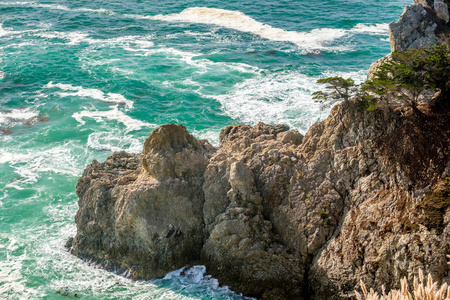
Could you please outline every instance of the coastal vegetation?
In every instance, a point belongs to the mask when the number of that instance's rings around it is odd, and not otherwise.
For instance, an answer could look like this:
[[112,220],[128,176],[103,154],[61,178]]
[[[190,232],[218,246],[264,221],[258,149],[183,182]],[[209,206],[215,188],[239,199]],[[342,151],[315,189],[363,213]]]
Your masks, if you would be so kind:
[[422,98],[436,108],[448,104],[450,85],[450,51],[446,45],[439,45],[434,47],[418,49],[408,49],[404,51],[397,51],[392,53],[392,59],[386,61],[379,66],[371,78],[359,85],[355,84],[353,79],[349,78],[345,79],[341,77],[332,77],[319,79],[317,83],[327,84],[326,89],[331,89],[331,92],[318,91],[313,94],[313,99],[327,106],[340,101],[347,101],[352,97],[358,96],[360,100],[360,106],[370,111],[381,105],[391,105],[400,104],[410,108],[416,113],[420,114],[418,106]]
[[423,270],[419,270],[419,278],[414,277],[413,290],[411,294],[408,286],[406,278],[401,280],[401,290],[393,290],[386,294],[383,287],[382,295],[380,295],[372,289],[368,290],[367,289],[363,281],[360,281],[360,284],[363,295],[362,295],[355,291],[357,300],[430,300],[446,300],[450,299],[450,287],[445,283],[439,287],[437,282],[434,282],[430,273],[425,281]]
[[317,83],[323,84],[327,84],[326,89],[332,90],[329,92],[319,91],[313,92],[313,99],[324,107],[329,107],[342,100],[347,101],[353,96],[356,96],[359,92],[358,86],[355,83],[353,79],[349,78],[345,79],[336,75],[335,77],[323,78],[318,80]]

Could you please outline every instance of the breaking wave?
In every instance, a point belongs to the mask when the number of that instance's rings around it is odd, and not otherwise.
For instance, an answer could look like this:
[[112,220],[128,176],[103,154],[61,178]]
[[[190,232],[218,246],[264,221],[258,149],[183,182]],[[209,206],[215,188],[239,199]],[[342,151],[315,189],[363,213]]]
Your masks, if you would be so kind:
[[184,10],[180,13],[175,14],[151,16],[125,15],[133,18],[165,21],[172,22],[184,22],[199,23],[215,25],[253,34],[269,40],[283,42],[291,42],[303,49],[310,50],[342,50],[344,46],[334,47],[327,47],[325,44],[340,38],[346,34],[346,31],[342,29],[333,29],[329,28],[315,29],[310,32],[303,32],[289,31],[259,22],[239,11],[234,11],[214,8],[202,7],[192,7]]

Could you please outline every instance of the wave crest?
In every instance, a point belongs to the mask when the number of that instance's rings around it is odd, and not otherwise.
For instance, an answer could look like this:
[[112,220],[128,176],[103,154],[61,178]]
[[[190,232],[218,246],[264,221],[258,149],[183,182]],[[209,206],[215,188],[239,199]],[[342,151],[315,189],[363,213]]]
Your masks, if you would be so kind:
[[327,47],[324,43],[330,42],[344,36],[347,30],[339,29],[333,29],[329,28],[315,29],[310,32],[303,32],[289,31],[266,24],[262,23],[239,11],[234,11],[222,9],[203,7],[192,7],[186,9],[179,13],[175,14],[150,16],[126,15],[126,16],[139,19],[157,20],[171,22],[186,22],[208,24],[215,25],[257,35],[261,37],[272,41],[287,42],[291,42],[303,49],[308,50],[344,50],[343,47]]

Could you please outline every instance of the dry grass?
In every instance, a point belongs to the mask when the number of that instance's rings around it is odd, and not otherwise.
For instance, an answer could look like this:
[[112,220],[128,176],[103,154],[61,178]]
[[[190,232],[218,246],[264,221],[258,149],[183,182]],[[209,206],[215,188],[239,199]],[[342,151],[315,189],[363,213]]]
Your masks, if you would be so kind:
[[450,300],[450,285],[449,288],[445,282],[440,288],[435,281],[434,283],[430,274],[429,274],[426,280],[421,269],[419,272],[419,278],[414,277],[413,288],[412,294],[409,289],[406,278],[401,280],[401,290],[393,290],[386,294],[384,290],[384,285],[382,288],[382,295],[378,295],[372,288],[368,291],[362,280],[360,282],[361,288],[364,296],[355,291],[358,300],[432,300]]

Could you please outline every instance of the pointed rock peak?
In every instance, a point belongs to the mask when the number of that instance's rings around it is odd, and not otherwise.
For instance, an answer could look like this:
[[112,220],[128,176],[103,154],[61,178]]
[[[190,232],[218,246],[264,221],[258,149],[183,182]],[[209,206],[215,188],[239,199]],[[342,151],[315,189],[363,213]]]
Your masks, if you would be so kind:
[[161,179],[169,177],[190,178],[201,176],[209,160],[209,154],[215,150],[207,141],[201,142],[191,135],[183,125],[170,124],[162,125],[151,133],[145,142],[143,151],[141,156],[142,160],[142,165],[145,171],[140,178],[146,178],[148,175],[153,178]]
[[200,142],[188,132],[185,126],[178,124],[169,123],[161,126],[152,132],[147,139],[144,145],[143,154],[146,154],[150,152],[169,150],[175,150],[175,152],[179,152],[184,149],[199,150],[203,148]]

